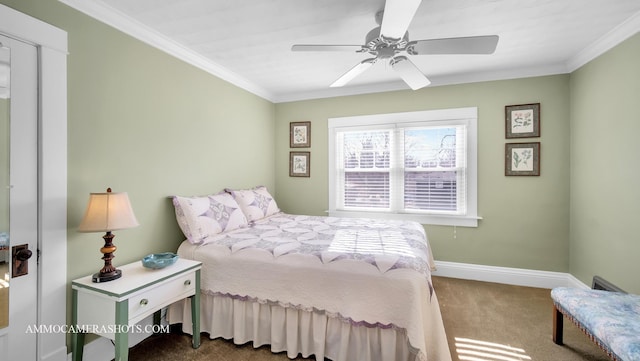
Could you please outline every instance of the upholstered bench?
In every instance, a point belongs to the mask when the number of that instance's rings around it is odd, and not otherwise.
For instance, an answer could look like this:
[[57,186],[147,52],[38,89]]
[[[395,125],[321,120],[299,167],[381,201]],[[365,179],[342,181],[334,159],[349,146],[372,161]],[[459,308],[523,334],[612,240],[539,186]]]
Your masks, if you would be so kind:
[[552,289],[551,294],[554,304],[553,329],[553,341],[557,344],[562,345],[563,315],[572,321],[614,360],[623,361],[640,361],[640,295],[635,295],[618,292],[612,292],[601,290],[590,290],[562,287]]

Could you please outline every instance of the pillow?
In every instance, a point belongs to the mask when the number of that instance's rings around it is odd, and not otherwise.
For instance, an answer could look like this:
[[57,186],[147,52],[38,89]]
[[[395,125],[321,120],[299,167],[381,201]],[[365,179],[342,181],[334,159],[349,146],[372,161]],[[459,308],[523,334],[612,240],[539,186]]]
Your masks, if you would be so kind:
[[173,204],[175,208],[176,218],[180,227],[188,241],[193,244],[199,244],[204,242],[206,238],[221,233],[237,229],[248,225],[247,219],[239,205],[230,194],[224,193],[217,193],[219,194],[197,197],[183,197],[177,196],[173,198]]
[[234,199],[236,200],[249,222],[254,222],[261,219],[276,213],[280,211],[273,197],[272,197],[265,186],[258,186],[254,188],[246,190],[238,190],[224,189],[228,192],[233,195]]

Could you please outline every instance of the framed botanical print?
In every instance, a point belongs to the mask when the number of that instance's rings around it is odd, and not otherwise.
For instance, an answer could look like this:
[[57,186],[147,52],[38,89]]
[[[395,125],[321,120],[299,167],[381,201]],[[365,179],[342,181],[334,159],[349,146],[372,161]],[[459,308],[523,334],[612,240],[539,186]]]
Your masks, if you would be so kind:
[[289,169],[289,177],[310,177],[310,152],[290,152]]
[[505,152],[505,176],[540,176],[540,142],[534,142],[532,143],[506,143]]
[[310,147],[311,127],[311,122],[307,121],[303,122],[290,122],[290,148],[305,148]]
[[540,103],[536,103],[534,104],[510,105],[505,107],[506,135],[506,139],[517,138],[540,137]]

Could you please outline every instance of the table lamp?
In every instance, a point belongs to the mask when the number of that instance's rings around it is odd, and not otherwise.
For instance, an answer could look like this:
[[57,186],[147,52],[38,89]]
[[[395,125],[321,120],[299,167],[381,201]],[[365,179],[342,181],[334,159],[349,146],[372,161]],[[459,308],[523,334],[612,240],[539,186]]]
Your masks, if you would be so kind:
[[112,192],[109,187],[105,193],[90,193],[89,202],[83,219],[78,229],[79,232],[107,232],[103,237],[105,244],[99,251],[103,254],[104,266],[99,272],[94,274],[92,278],[93,282],[98,283],[111,281],[120,278],[122,273],[111,264],[111,260],[114,258],[113,254],[117,248],[112,242],[114,237],[111,231],[122,229],[132,228],[139,225],[131,206],[128,196],[126,192]]

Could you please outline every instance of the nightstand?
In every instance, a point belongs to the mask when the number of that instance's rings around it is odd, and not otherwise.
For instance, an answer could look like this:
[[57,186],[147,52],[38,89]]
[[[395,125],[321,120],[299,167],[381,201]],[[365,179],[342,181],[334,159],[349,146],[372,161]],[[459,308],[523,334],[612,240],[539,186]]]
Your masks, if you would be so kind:
[[191,310],[193,322],[192,346],[197,349],[200,345],[200,275],[201,263],[197,261],[178,259],[176,263],[163,269],[154,270],[143,267],[140,261],[119,267],[122,272],[122,277],[113,281],[102,283],[93,283],[91,275],[72,281],[72,291],[73,303],[71,327],[77,327],[71,337],[73,361],[82,361],[85,333],[93,333],[115,341],[115,361],[128,361],[128,330],[135,330],[135,324],[153,313],[155,322],[159,321],[159,313],[162,308],[187,297],[191,299]]

